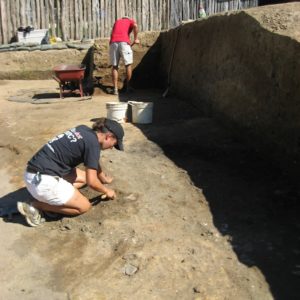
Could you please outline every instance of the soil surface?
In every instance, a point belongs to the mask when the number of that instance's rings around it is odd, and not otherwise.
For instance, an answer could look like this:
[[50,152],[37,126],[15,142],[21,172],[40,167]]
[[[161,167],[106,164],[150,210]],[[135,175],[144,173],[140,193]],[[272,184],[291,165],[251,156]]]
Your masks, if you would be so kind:
[[[299,294],[299,226],[297,213],[299,194],[276,168],[263,162],[211,119],[202,117],[196,109],[174,97],[162,98],[160,91],[140,90],[128,95],[112,96],[96,87],[94,96],[88,101],[68,101],[39,104],[7,101],[8,97],[20,95],[20,90],[36,91],[48,89],[51,94],[58,84],[52,81],[0,81],[0,122],[1,126],[0,147],[0,172],[2,180],[0,191],[0,205],[9,214],[0,219],[0,236],[2,240],[0,251],[0,263],[1,299],[162,299],[296,299]],[[146,125],[125,123],[125,152],[107,150],[102,153],[101,164],[106,172],[115,177],[111,187],[115,189],[118,197],[113,201],[101,201],[98,194],[87,187],[81,190],[93,203],[92,209],[84,215],[71,218],[48,219],[43,225],[33,228],[28,227],[21,216],[15,213],[15,201],[28,199],[22,177],[26,163],[37,150],[52,137],[74,126],[81,124],[91,125],[90,119],[106,115],[105,101],[154,101],[153,123]]]
[[[163,90],[137,90],[130,94],[117,96],[106,94],[111,88],[106,81],[110,75],[106,48],[102,45],[94,60],[103,62],[93,74],[98,76],[93,96],[80,99],[74,95],[60,101],[56,82],[52,80],[0,81],[0,173],[2,181],[0,189],[0,235],[1,240],[0,261],[1,300],[69,299],[76,300],[127,299],[164,299],[233,300],[298,299],[300,293],[299,188],[279,170],[278,165],[268,163],[243,144],[230,132],[210,118],[204,116],[196,107],[169,94],[167,98],[162,98]],[[106,101],[154,101],[153,123],[145,125],[125,123],[125,152],[114,150],[104,151],[101,156],[101,164],[105,171],[115,178],[110,186],[117,191],[117,200],[101,201],[99,194],[86,187],[80,190],[92,201],[92,209],[82,216],[74,217],[47,218],[45,223],[35,228],[27,227],[23,217],[16,212],[16,201],[30,199],[22,179],[26,163],[41,146],[56,135],[79,124],[92,125],[91,119],[106,115]],[[5,67],[0,73],[10,78],[16,75],[28,79],[33,75],[51,73],[54,61],[81,61],[86,55],[75,50],[47,52],[0,54],[0,63]],[[298,47],[299,35],[298,16],[284,10],[284,5],[251,9],[251,13],[267,31],[292,37],[290,46]],[[196,91],[184,89],[183,100],[194,96],[203,87],[203,83],[195,86]],[[136,62],[141,61],[146,48],[135,46]],[[189,78],[177,78],[171,82],[171,88],[186,80],[190,84]],[[259,92],[270,89],[280,96],[271,85],[264,83]],[[144,82],[156,84],[154,76]],[[220,57],[220,48],[216,47],[216,57]],[[266,53],[274,53],[272,48],[266,48]],[[228,74],[226,64],[220,64]],[[151,72],[141,72],[151,77]],[[237,37],[229,30],[228,35]],[[160,63],[169,65],[168,60]],[[151,47],[155,34],[149,43]],[[219,41],[214,33],[214,40]]]

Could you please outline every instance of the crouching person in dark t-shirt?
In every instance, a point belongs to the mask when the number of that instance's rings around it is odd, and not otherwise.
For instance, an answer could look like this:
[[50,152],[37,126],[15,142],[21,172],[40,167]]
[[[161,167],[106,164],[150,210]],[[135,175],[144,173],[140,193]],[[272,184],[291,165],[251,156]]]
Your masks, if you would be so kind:
[[[95,190],[111,199],[116,197],[115,191],[106,187],[104,184],[111,183],[112,178],[103,173],[99,164],[100,154],[101,150],[116,148],[123,151],[123,140],[124,132],[122,126],[115,121],[104,118],[100,118],[93,124],[92,129],[84,125],[77,126],[53,138],[36,153],[28,163],[24,176],[27,189],[36,200],[30,203],[26,202],[17,202],[19,212],[25,216],[27,223],[31,226],[37,226],[42,222],[41,211],[69,215],[78,215],[87,212],[91,207],[89,200],[77,190],[86,184]],[[85,165],[85,171],[75,167],[82,163]]]

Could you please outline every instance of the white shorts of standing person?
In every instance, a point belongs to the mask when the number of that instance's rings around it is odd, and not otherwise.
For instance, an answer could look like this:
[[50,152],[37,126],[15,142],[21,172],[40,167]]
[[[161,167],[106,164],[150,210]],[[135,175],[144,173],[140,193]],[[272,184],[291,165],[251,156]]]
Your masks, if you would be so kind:
[[125,66],[130,65],[133,63],[133,52],[130,45],[125,42],[115,42],[110,44],[110,61],[111,65],[117,67],[119,64],[120,58],[122,58],[124,62]]

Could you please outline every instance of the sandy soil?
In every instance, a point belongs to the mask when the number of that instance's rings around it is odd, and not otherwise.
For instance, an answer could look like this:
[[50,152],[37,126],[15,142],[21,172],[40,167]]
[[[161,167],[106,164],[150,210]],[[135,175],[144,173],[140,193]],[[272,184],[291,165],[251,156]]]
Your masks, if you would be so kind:
[[[20,89],[56,89],[55,81],[0,81],[1,126],[0,147],[1,177],[0,206],[11,205],[28,197],[22,183],[22,174],[27,161],[48,139],[70,127],[80,124],[91,124],[90,119],[106,115],[105,102],[131,100],[154,101],[154,124],[144,125],[124,124],[126,135],[124,153],[114,150],[104,151],[100,163],[115,179],[112,187],[116,189],[118,196],[116,200],[103,202],[96,193],[87,188],[81,190],[95,203],[91,211],[79,217],[49,220],[37,229],[28,227],[20,215],[0,218],[0,261],[1,299],[171,299],[295,299],[300,290],[297,284],[299,277],[299,254],[295,205],[295,194],[279,174],[258,159],[210,119],[200,117],[197,110],[172,97],[164,99],[158,91],[137,91],[128,97],[108,95],[97,89],[91,100],[45,104],[20,103],[7,101],[8,96],[16,95]],[[282,198],[290,200],[290,207],[282,211]]]

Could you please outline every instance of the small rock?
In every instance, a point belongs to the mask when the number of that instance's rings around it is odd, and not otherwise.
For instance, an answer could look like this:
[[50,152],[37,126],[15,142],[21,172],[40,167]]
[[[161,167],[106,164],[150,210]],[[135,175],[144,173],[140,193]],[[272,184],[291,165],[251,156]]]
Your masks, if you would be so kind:
[[125,275],[130,276],[134,275],[138,270],[138,267],[135,266],[128,263],[124,266],[123,272]]
[[194,293],[201,293],[200,286],[195,286],[193,289]]
[[127,260],[133,260],[137,258],[137,255],[133,253],[127,253],[129,254],[125,254],[122,258],[122,259]]
[[133,201],[137,200],[137,195],[136,195],[132,193],[133,194],[130,194],[124,198],[127,200]]

